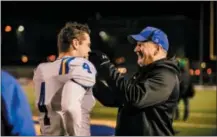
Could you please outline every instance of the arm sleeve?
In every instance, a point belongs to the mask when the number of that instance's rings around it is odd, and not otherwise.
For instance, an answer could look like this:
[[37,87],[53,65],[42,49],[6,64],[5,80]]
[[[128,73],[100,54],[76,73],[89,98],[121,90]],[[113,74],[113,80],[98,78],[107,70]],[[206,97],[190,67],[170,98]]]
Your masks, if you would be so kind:
[[116,89],[112,89],[107,85],[106,81],[97,80],[96,84],[93,89],[93,93],[95,98],[102,104],[105,106],[110,107],[120,107],[123,103],[123,96],[119,95],[122,93],[115,91],[114,90]]
[[30,107],[27,99],[23,90],[20,85],[13,77],[6,73],[2,73],[2,80],[1,90],[2,100],[4,103],[5,113],[2,115],[5,115],[6,119],[8,122],[8,124],[12,125],[11,134],[12,136],[16,135],[23,136],[34,136],[36,135],[34,125],[32,118],[32,115]]
[[175,86],[177,79],[176,74],[171,71],[168,69],[164,68],[155,70],[151,77],[146,80],[136,84],[133,84],[130,80],[126,80],[118,71],[117,72],[113,65],[110,65],[108,72],[109,72],[108,82],[110,86],[111,85],[114,86],[119,89],[119,91],[123,93],[125,102],[132,105],[133,106],[139,108],[143,108],[158,104],[168,99]]
[[61,106],[62,106],[64,121],[68,121],[66,122],[65,123],[66,129],[70,136],[77,136],[81,135],[80,131],[78,130],[80,129],[82,125],[81,124],[82,118],[81,103],[85,93],[86,93],[86,91],[83,87],[76,83],[70,80],[66,82],[63,88]]
[[[22,130],[20,130],[22,135],[36,135],[35,132],[34,124],[32,119],[32,115],[28,100],[27,99],[23,91],[20,86],[21,85],[17,85],[17,89],[19,93],[20,91],[19,97],[18,97],[21,102],[22,100],[22,102],[18,108],[17,106],[17,116],[23,124],[22,126],[20,125],[16,125]],[[24,113],[25,111],[25,115]]]

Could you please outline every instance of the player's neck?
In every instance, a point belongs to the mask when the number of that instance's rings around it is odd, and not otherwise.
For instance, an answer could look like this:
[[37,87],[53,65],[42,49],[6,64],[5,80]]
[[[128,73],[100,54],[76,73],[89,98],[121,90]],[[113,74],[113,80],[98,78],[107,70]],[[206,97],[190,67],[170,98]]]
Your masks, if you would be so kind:
[[59,53],[58,59],[60,59],[64,57],[67,57],[72,56],[69,52],[65,52],[63,53]]
[[65,57],[77,57],[78,55],[74,52],[61,52],[63,53],[59,53],[58,59]]

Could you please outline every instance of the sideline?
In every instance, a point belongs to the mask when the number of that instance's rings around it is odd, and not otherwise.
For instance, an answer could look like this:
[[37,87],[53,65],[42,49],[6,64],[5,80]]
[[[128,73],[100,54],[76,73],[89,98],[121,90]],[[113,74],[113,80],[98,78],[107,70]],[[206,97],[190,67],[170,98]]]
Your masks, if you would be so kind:
[[[191,127],[198,128],[209,128],[216,129],[216,125],[204,124],[196,124],[192,123],[180,122],[174,122],[174,124],[173,125],[177,127],[189,127],[193,128]],[[117,121],[111,120],[103,120],[95,119],[91,119],[91,124],[101,125],[108,126],[114,128],[115,128],[116,122]],[[39,124],[35,124],[35,128],[37,135],[40,135],[40,128]],[[33,116],[33,120],[36,121],[39,119],[35,116]]]

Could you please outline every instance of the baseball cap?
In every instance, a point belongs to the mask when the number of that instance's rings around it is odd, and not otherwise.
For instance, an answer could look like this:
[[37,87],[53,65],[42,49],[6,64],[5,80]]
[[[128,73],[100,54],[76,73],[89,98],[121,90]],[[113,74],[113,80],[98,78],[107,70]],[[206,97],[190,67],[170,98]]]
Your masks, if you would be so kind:
[[159,29],[154,27],[149,26],[145,28],[138,34],[129,35],[128,37],[128,41],[133,44],[135,44],[135,42],[138,42],[151,41],[160,46],[165,50],[168,51],[169,47],[169,44],[167,36],[163,31]]

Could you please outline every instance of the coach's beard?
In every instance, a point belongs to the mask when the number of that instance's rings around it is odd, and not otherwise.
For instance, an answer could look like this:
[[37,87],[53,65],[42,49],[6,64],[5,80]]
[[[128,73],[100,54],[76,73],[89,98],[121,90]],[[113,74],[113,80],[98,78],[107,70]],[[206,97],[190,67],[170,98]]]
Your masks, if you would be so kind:
[[146,66],[152,63],[153,61],[153,57],[150,55],[145,55],[140,51],[137,52],[138,60],[140,60],[138,64],[139,64],[140,67]]

